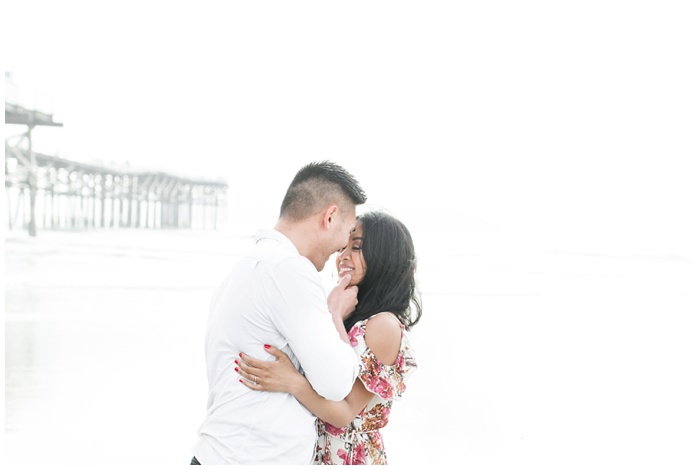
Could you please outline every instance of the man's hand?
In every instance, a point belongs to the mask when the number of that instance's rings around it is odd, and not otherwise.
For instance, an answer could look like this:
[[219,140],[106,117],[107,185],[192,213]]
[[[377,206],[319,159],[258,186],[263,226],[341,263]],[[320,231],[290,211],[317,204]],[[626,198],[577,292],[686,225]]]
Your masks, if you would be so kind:
[[346,319],[354,310],[358,302],[357,297],[358,290],[357,286],[348,286],[351,278],[349,274],[340,279],[337,285],[331,291],[328,298],[328,308],[335,318]]

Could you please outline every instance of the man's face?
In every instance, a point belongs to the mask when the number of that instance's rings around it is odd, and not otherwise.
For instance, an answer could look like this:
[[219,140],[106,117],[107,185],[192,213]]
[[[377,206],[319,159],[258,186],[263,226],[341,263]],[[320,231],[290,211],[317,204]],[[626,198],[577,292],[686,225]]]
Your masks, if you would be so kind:
[[331,234],[330,234],[332,242],[329,247],[330,252],[329,252],[328,257],[342,249],[347,245],[350,234],[355,230],[356,224],[356,211],[355,206],[353,206],[340,213],[335,217],[331,226]]
[[343,217],[343,226],[341,230],[342,242],[339,237],[339,245],[335,252],[343,248],[347,245],[348,237],[355,231],[357,222],[356,215],[355,207],[353,206],[352,210],[347,210],[348,214]]
[[339,251],[347,245],[348,238],[351,232],[355,229],[356,219],[356,214],[355,205],[341,213],[338,208],[331,214],[323,215],[326,217],[331,217],[330,225],[319,234],[317,249],[312,255],[311,260],[318,271],[321,271],[329,260],[330,256]]

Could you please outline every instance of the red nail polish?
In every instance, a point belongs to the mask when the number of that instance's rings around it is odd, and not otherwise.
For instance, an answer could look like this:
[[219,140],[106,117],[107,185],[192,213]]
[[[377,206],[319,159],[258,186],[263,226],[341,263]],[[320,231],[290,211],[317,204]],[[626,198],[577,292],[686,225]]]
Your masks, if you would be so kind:
[[240,370],[236,367],[235,370],[237,372]]
[[242,357],[242,353],[239,353],[239,357],[243,358]]
[[264,347],[265,349],[269,349],[271,346],[267,344],[265,344]]
[[238,364],[238,361],[236,360],[233,361],[235,362],[233,363]]

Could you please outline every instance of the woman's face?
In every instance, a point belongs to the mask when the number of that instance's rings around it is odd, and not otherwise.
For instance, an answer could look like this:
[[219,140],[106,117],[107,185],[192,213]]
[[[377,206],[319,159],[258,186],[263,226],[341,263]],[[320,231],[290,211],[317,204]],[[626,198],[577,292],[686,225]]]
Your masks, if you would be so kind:
[[354,286],[359,284],[362,280],[365,274],[366,268],[364,258],[362,253],[363,233],[363,223],[358,221],[355,231],[350,234],[346,247],[340,250],[336,259],[336,267],[340,279],[349,273],[351,276],[350,285]]

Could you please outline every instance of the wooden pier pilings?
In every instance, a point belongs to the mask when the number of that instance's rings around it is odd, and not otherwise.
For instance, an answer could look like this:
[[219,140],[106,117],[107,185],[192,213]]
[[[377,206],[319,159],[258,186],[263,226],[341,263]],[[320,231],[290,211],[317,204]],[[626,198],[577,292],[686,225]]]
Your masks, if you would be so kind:
[[220,180],[200,180],[159,172],[130,171],[126,166],[88,164],[37,153],[34,157],[36,174],[32,177],[28,159],[18,147],[12,147],[5,143],[5,186],[8,218],[7,228],[29,227],[31,220],[30,194],[32,181],[36,182],[35,223],[37,228],[49,229],[84,228],[114,228],[118,227],[216,229],[225,222],[227,184]]
[[5,189],[7,218],[6,225],[8,229],[26,228],[31,236],[35,236],[38,228],[52,229],[116,228],[121,227],[144,228],[168,228],[217,229],[226,222],[227,196],[228,186],[224,180],[195,178],[158,171],[136,169],[125,163],[82,162],[34,152],[32,142],[32,130],[37,126],[63,126],[52,119],[54,115],[5,101],[5,123],[26,126],[26,132],[5,139]]

